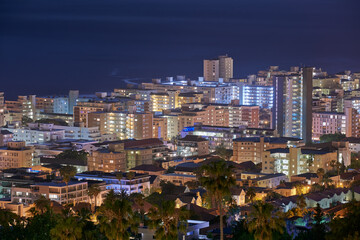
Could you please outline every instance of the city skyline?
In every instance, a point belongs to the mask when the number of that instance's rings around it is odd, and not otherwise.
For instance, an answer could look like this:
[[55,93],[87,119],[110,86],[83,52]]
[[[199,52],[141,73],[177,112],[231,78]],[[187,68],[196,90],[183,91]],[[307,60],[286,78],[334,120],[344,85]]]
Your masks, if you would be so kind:
[[101,82],[102,90],[107,91],[119,85],[119,78],[140,78],[144,79],[180,75],[196,78],[202,75],[202,60],[226,53],[234,58],[234,77],[245,77],[271,65],[278,65],[287,70],[290,66],[308,65],[320,67],[331,73],[347,70],[358,71],[359,53],[360,49],[356,41],[359,37],[359,18],[355,11],[360,4],[356,1],[311,1],[303,1],[295,4],[285,1],[260,1],[256,2],[244,1],[224,1],[220,6],[214,1],[181,4],[162,1],[145,2],[113,1],[103,2],[92,0],[83,5],[68,1],[54,2],[38,1],[33,4],[17,4],[12,1],[2,1],[1,6],[1,37],[0,74],[3,84],[2,89],[13,98],[17,95],[14,90],[19,82],[23,87],[23,94],[35,93],[43,96],[55,83],[62,82],[53,93],[63,93],[72,88],[90,92],[98,88],[97,83]]

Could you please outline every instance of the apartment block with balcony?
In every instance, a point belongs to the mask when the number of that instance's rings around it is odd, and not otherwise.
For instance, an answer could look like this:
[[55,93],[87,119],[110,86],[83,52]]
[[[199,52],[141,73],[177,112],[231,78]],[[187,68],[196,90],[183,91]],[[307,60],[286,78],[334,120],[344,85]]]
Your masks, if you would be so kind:
[[98,149],[97,151],[93,151],[88,158],[88,167],[89,171],[98,171],[109,172],[126,171],[126,155],[124,149],[124,143],[119,142],[121,143],[112,143],[106,148]]
[[65,130],[60,129],[56,129],[54,128],[54,124],[34,123],[29,123],[27,127],[20,127],[17,125],[10,125],[6,128],[2,128],[2,130],[7,130],[13,133],[13,140],[16,141],[25,141],[27,145],[28,144],[34,144],[43,143],[64,139],[65,137]]
[[150,96],[150,110],[153,112],[161,112],[164,110],[170,109],[170,97],[168,93],[151,93]]
[[14,112],[19,113],[30,118],[35,119],[36,117],[36,96],[34,95],[31,95],[27,96],[18,96],[18,98],[16,101],[12,101],[6,100],[5,103],[6,109],[10,112]]
[[34,152],[34,148],[32,147],[27,147],[23,141],[18,142],[14,141],[10,142],[8,142],[6,147],[1,147],[0,150],[0,169],[16,168],[27,167],[31,167],[32,165]]
[[201,156],[209,154],[209,143],[206,139],[199,136],[191,135],[187,135],[187,136],[178,140],[177,151],[177,155],[182,157],[195,156]]
[[88,183],[79,181],[69,181],[68,188],[64,182],[39,182],[34,184],[19,186],[12,187],[12,191],[11,200],[12,203],[21,203],[25,205],[30,205],[34,203],[41,195],[52,201],[55,201],[61,204],[71,203],[86,202],[88,201],[88,197],[87,193],[88,189]]
[[240,88],[240,104],[247,105],[256,105],[261,107],[262,108],[266,108],[270,109],[273,107],[274,91],[273,86],[250,85],[249,85],[245,85]]
[[283,148],[271,149],[263,152],[262,157],[262,172],[267,173],[282,173],[290,177],[294,175],[311,172],[316,172],[318,168],[322,168],[326,171],[331,170],[330,161],[339,159],[336,151],[316,150],[297,148],[291,147],[289,148]]
[[164,140],[162,141],[167,141],[168,139],[168,127],[167,129],[168,119],[165,117],[154,117],[153,120],[153,138],[158,138]]
[[255,163],[261,163],[263,159],[262,155],[264,151],[271,149],[280,148],[285,148],[289,146],[297,146],[302,144],[300,139],[295,138],[277,137],[241,137],[233,140],[233,160],[238,163],[247,161],[251,161]]
[[325,134],[336,134],[334,133],[346,134],[346,118],[345,114],[341,113],[333,112],[317,112],[313,113],[313,118],[312,122],[313,126],[312,128],[313,130],[313,134],[312,139],[315,141],[319,141],[321,136]]
[[[134,175],[130,175],[126,173],[116,173],[118,172],[111,173],[107,173],[99,171],[90,171],[76,174],[75,178],[79,180],[86,181],[91,180],[98,181],[102,181],[106,182],[106,190],[113,190],[117,193],[123,190],[128,194],[135,193],[142,193],[146,195],[150,193],[150,176],[147,174],[139,174],[135,173]],[[118,179],[118,174],[122,174],[121,180]]]

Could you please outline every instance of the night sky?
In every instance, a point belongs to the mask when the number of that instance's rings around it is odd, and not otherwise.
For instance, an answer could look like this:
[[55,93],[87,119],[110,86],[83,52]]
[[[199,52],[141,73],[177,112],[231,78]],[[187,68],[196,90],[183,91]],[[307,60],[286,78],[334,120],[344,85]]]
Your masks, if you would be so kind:
[[70,89],[79,89],[81,93],[90,93],[96,91],[110,91],[114,88],[124,86],[122,78],[142,78],[146,80],[157,77],[184,75],[194,78],[202,75],[202,60],[226,53],[234,58],[235,77],[243,77],[272,65],[278,65],[285,69],[291,66],[303,64],[320,67],[331,73],[348,69],[360,72],[360,0],[354,0],[220,0],[185,0],[179,1],[169,0],[25,0],[0,0],[0,91],[5,91],[7,99],[22,94],[50,94],[65,93]]

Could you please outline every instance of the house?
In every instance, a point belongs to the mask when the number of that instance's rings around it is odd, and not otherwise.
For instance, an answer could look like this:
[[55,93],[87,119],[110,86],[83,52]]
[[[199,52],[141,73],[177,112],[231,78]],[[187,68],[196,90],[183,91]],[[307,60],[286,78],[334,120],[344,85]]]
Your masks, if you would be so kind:
[[308,208],[313,208],[317,206],[317,204],[319,204],[321,208],[325,209],[329,208],[333,205],[335,205],[341,203],[345,203],[351,200],[352,198],[352,193],[349,189],[345,188],[334,188],[336,189],[331,189],[320,192],[312,193],[308,194],[305,198],[306,202]]
[[298,197],[299,196],[291,196],[289,197],[284,197],[276,200],[272,202],[273,205],[278,207],[279,208],[280,208],[284,211],[282,212],[287,212],[292,209],[296,207],[297,207],[296,201]]
[[233,187],[231,190],[231,194],[232,198],[234,201],[236,205],[240,206],[245,205],[245,201],[246,193],[243,188],[237,187]]
[[274,189],[274,193],[275,192],[285,197],[288,197],[296,195],[297,193],[296,189],[293,183],[289,182],[283,182]]
[[354,199],[357,201],[360,201],[360,186],[357,186],[353,188]]
[[274,174],[270,174],[257,178],[253,179],[254,183],[255,181],[258,187],[270,188],[274,188],[278,186],[283,181],[288,181],[288,179],[286,175],[282,173],[278,173]]
[[311,185],[319,182],[319,178],[317,174],[316,173],[312,173],[308,172],[310,173],[305,173],[291,176],[290,179],[291,182],[300,182],[305,183],[309,185]]
[[183,193],[177,196],[175,200],[176,206],[178,208],[180,208],[188,204],[193,204],[198,206],[202,206],[202,199],[199,192],[197,193],[189,192],[185,192],[187,193]]
[[311,193],[307,195],[305,199],[307,207],[310,208],[315,208],[318,203],[320,207],[324,209],[329,208],[332,201],[331,200],[329,196],[324,194],[320,192],[315,192],[317,193]]

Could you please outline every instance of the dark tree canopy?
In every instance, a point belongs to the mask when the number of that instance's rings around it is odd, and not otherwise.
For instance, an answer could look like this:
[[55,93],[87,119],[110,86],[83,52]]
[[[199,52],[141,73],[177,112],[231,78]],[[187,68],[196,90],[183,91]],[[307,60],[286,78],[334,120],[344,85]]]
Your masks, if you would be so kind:
[[345,134],[344,134],[337,133],[333,134],[325,134],[320,137],[320,141],[323,142],[342,141],[341,140],[347,137],[346,136]]

